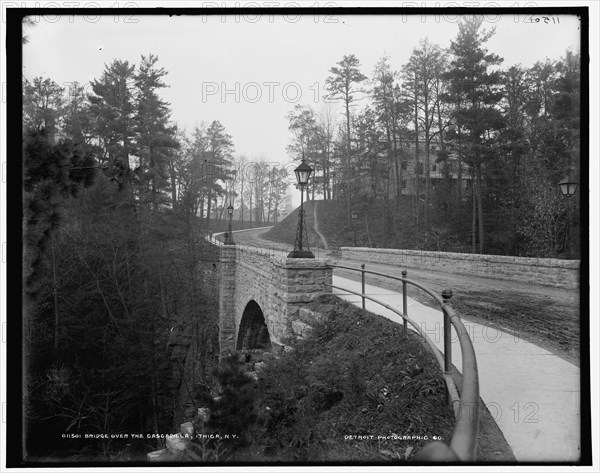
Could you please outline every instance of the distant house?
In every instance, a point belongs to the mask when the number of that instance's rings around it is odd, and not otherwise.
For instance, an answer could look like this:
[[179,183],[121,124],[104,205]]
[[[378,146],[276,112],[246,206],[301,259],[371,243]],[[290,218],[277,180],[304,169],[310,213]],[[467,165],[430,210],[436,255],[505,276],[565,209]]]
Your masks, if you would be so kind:
[[[451,188],[456,187],[458,181],[459,171],[459,164],[458,155],[455,153],[442,152],[439,142],[433,142],[430,144],[429,165],[429,172],[432,194],[442,184]],[[415,164],[415,145],[414,141],[406,145],[404,149],[404,158],[402,162],[402,195],[413,195],[417,194],[417,188],[420,194],[424,194],[426,181],[425,158],[425,143],[423,139],[419,144],[419,161]],[[471,178],[468,165],[461,163],[462,173],[461,175],[463,192],[470,184]]]
[[[464,162],[459,164],[458,154],[442,150],[439,142],[431,141],[429,148],[429,172],[431,204],[441,209],[447,208],[448,202],[458,196],[457,188],[459,180],[459,170],[461,178],[461,191],[465,196],[471,186],[472,179],[469,168]],[[414,196],[419,195],[421,199],[425,199],[426,187],[425,139],[419,141],[419,155],[418,162],[415,162],[415,141],[404,141],[398,151],[400,166],[401,193],[405,196]],[[360,177],[362,189],[371,189],[380,195],[386,190],[382,181],[373,181],[374,177],[369,173],[362,173]],[[388,158],[388,150],[382,150],[378,156],[385,162]],[[392,198],[396,191],[394,185],[386,187]],[[395,182],[395,170],[391,169],[390,181]]]

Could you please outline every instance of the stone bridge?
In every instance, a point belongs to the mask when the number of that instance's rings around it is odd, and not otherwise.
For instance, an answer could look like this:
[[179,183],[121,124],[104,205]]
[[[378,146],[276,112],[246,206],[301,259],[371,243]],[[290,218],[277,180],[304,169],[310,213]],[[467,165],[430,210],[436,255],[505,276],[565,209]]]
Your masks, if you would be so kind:
[[297,259],[287,258],[285,254],[249,246],[233,245],[220,245],[219,330],[220,351],[239,349],[276,349],[284,347],[287,339],[294,336],[302,324],[299,320],[299,310],[320,295],[326,293],[331,293],[332,277],[332,269],[322,261],[315,259]]

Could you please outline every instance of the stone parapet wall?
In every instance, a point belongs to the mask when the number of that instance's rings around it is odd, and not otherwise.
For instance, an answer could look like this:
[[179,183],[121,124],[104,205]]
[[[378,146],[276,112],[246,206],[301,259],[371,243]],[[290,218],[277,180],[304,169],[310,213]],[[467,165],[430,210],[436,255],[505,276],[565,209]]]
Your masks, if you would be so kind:
[[369,262],[396,265],[400,267],[423,269],[470,275],[571,289],[579,288],[579,277],[580,261],[543,258],[536,258],[441,252],[393,249],[341,247],[341,258]]

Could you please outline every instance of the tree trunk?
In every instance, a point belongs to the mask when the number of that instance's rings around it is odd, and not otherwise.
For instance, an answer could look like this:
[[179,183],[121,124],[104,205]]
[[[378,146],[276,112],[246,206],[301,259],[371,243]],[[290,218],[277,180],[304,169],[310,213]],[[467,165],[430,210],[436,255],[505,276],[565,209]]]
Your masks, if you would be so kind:
[[479,253],[484,255],[484,237],[483,216],[482,193],[482,178],[481,165],[480,163],[476,165],[477,179],[477,198],[478,210],[479,232]]
[[349,102],[348,91],[346,91],[346,98],[345,102],[346,108],[347,134],[347,152],[346,175],[346,202],[347,218],[349,223],[351,220],[351,201],[350,197],[351,193],[350,184],[351,179],[350,172],[351,149],[350,136],[350,121]]
[[204,218],[204,212],[205,192],[203,186],[200,191],[200,209],[199,216],[200,218]]
[[177,182],[175,169],[172,165],[170,171],[171,187],[172,209],[175,209],[177,205]]
[[243,229],[244,215],[244,182],[242,178],[241,183],[241,190],[240,195],[241,199],[240,212],[241,226]]
[[471,251],[474,255],[476,252],[476,227],[477,229],[476,222],[477,218],[476,191],[476,186],[473,179],[472,182],[472,226],[471,230],[472,238],[471,247]]
[[372,242],[370,237],[370,233],[368,223],[368,215],[365,215],[365,223],[367,235],[367,238],[369,243],[369,247],[373,247]]
[[253,221],[253,198],[252,200],[253,193],[251,189],[249,194],[250,200],[249,205],[250,223],[254,222]]
[[396,201],[400,202],[402,192],[401,187],[401,172],[400,165],[398,157],[398,152],[396,139],[395,132],[393,132],[393,154],[395,170],[396,190]]
[[267,215],[266,222],[270,224],[271,218],[271,213],[273,197],[273,188],[274,174],[274,170],[271,170],[269,178],[269,191],[268,198],[267,211]]
[[153,417],[154,431],[157,435],[156,447],[160,449],[161,443],[160,439],[159,416],[159,408],[158,404],[156,382],[155,376],[153,373],[151,376],[151,389],[152,405]]
[[[429,173],[430,163],[429,138],[429,129],[426,124],[425,133],[425,164],[424,162],[426,184],[425,203],[425,213],[424,215],[425,225],[429,225],[429,221],[430,191],[430,177]],[[428,116],[426,113],[426,117]]]
[[168,320],[168,313],[166,297],[166,291],[164,285],[164,283],[162,273],[162,267],[159,267],[158,273],[159,279],[160,290],[161,302],[161,306],[162,318]]
[[429,173],[430,165],[430,153],[429,149],[430,145],[430,127],[431,125],[429,119],[430,114],[429,103],[429,87],[427,74],[425,70],[425,74],[423,77],[423,109],[424,113],[425,153],[424,171],[425,175],[425,211],[424,216],[425,226],[429,225],[429,215],[430,193],[430,177]]
[[207,204],[206,202],[207,207],[206,220],[209,224],[210,225],[211,212],[212,196],[210,184],[209,185],[207,199]]
[[257,180],[255,190],[255,205],[256,217],[255,221],[258,223],[262,222],[262,201],[258,179]]
[[[438,131],[440,139],[440,148],[441,150],[445,150],[445,146],[443,136],[443,126],[441,114],[440,103],[439,99],[438,98],[437,105],[438,126]],[[439,98],[439,93],[438,96]]]
[[418,114],[418,100],[417,93],[418,89],[417,76],[415,72],[414,95],[414,115],[415,137],[415,163],[414,167],[415,185],[414,191],[415,193],[414,202],[415,200],[415,212],[417,227],[418,229],[419,217],[419,209],[420,187],[420,179],[418,171],[419,159],[419,137]]
[[458,228],[462,228],[462,212],[461,214],[462,206],[462,158],[460,152],[458,154],[458,161],[457,166],[458,164],[457,177],[457,199],[455,209],[457,220]]
[[323,200],[327,200],[327,171],[326,154],[324,150],[322,150],[323,152],[322,168],[323,174],[322,193],[323,191]]
[[316,182],[315,180],[318,168],[318,164],[315,157],[314,166],[314,170],[312,188],[312,199],[314,202],[315,198]]
[[[155,177],[152,177],[151,181],[151,206],[153,210],[157,209],[156,197],[157,195]],[[150,158],[149,160],[150,166],[151,171],[152,169],[152,175],[154,175],[154,169],[155,167],[153,151],[152,147],[149,147],[149,154]]]
[[56,269],[56,265],[55,248],[56,242],[54,233],[52,233],[51,242],[51,257],[52,261],[53,283],[54,313],[54,347],[55,355],[59,354],[58,353],[58,346],[59,324],[58,294],[58,283]]

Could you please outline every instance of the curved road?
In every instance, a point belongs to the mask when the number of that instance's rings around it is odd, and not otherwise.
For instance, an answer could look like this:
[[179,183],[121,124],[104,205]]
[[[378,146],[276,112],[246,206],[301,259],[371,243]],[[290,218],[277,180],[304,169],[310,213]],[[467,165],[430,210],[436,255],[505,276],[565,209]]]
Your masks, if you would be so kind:
[[[408,268],[408,277],[421,283],[438,293],[447,288],[451,288],[454,294],[453,303],[461,318],[510,333],[542,347],[565,360],[579,366],[579,339],[580,335],[579,296],[578,291],[467,275]],[[286,254],[293,250],[293,241],[288,244],[272,241],[263,237],[270,227],[259,228],[234,232],[234,240],[241,244],[263,247]],[[401,277],[402,267],[371,263],[366,262],[366,268]],[[399,283],[383,278],[368,275],[368,281],[376,281],[378,286],[388,289],[396,289]],[[316,258],[337,258],[333,251],[320,248],[311,248]],[[334,274],[358,281],[360,276],[355,272],[336,269]],[[429,299],[414,291],[410,295],[425,304],[429,304]],[[359,267],[362,262],[345,260],[344,264]]]
[[[535,304],[538,298],[562,300],[566,304],[577,304],[574,292],[476,277],[409,269],[409,277],[439,292],[445,287],[452,286],[455,296],[454,306],[464,319],[475,349],[479,370],[481,396],[514,452],[517,462],[576,462],[580,457],[580,371],[578,367],[578,353],[567,352],[541,334],[537,338],[528,332],[525,337],[520,331],[507,330],[486,315],[495,313],[489,306],[523,299]],[[409,316],[418,323],[441,349],[443,345],[441,312],[427,305],[418,296],[409,298]],[[367,293],[401,310],[402,296],[397,290],[399,283],[368,275]],[[294,245],[274,242],[262,237],[268,228],[233,232],[236,243],[262,247],[287,254]],[[334,285],[360,292],[357,273],[336,269],[334,273]],[[367,300],[366,309],[399,322],[399,315]],[[402,268],[368,263],[369,269],[400,275]],[[454,363],[460,371],[461,363],[458,339],[454,334],[453,347]],[[360,306],[360,298],[343,292],[333,291],[339,296]],[[333,257],[331,253],[324,250],[314,249],[317,258]],[[361,262],[344,260],[344,264],[359,267]],[[490,297],[490,293],[499,293],[500,301]],[[467,298],[472,298],[471,304],[460,304]],[[464,309],[471,311],[466,317]]]

